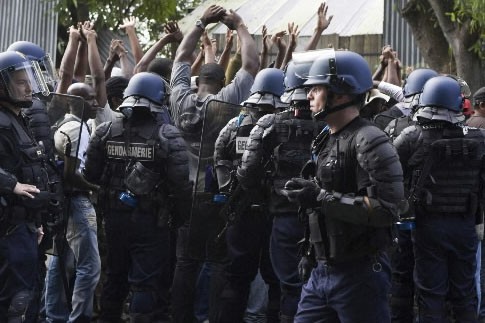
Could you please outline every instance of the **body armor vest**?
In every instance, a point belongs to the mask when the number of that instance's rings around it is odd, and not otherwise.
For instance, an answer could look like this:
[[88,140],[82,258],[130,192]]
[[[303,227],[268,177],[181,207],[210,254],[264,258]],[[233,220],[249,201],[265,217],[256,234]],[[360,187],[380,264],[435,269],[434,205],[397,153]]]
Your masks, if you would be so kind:
[[243,154],[246,147],[246,144],[250,133],[257,121],[249,114],[241,114],[236,122],[236,128],[232,129],[230,135],[230,139],[228,144],[227,149],[230,155],[230,159],[234,162],[234,166],[237,167],[240,163]]
[[[35,185],[39,190],[44,192],[49,190],[49,180],[45,165],[45,156],[43,148],[36,143],[26,126],[21,125],[18,119],[12,114],[0,110],[0,118],[9,120],[10,127],[13,131],[17,146],[20,152],[19,158],[19,162],[14,169],[9,169],[5,168],[5,170],[15,175],[19,183]],[[26,199],[25,202],[20,202],[18,197],[9,196],[11,197],[7,197],[7,204],[11,206],[16,205],[20,205],[29,208],[42,208],[42,205],[37,205],[37,202],[30,206],[27,202],[31,199]]]
[[286,212],[297,212],[297,207],[294,203],[290,203],[286,197],[281,194],[281,190],[284,189],[285,183],[293,177],[299,177],[302,169],[306,162],[311,159],[311,143],[325,124],[321,121],[314,121],[310,119],[300,119],[294,117],[294,111],[285,111],[275,115],[273,129],[274,135],[270,137],[274,140],[271,146],[275,147],[272,152],[273,162],[271,200],[271,205],[270,210],[275,213]]
[[[321,142],[315,145],[319,150],[315,152],[317,156],[317,178],[323,188],[328,191],[334,191],[345,194],[352,194],[363,196],[368,195],[367,189],[371,184],[368,173],[362,169],[357,160],[355,136],[366,127],[373,127],[371,122],[361,118],[356,118],[337,134],[320,136]],[[333,217],[325,216],[323,209],[317,220],[310,220],[311,242],[320,244],[315,248],[317,259],[325,259],[331,262],[341,262],[376,253],[384,247],[389,246],[392,240],[390,229],[366,226],[340,221]],[[315,241],[315,237],[319,237],[319,241]]]
[[[412,185],[416,185],[420,176],[425,176],[422,187],[416,189],[414,196],[414,202],[417,215],[439,214],[455,214],[465,216],[475,216],[479,206],[481,174],[483,166],[483,158],[485,154],[484,138],[481,130],[472,128],[450,127],[428,127],[424,125],[422,131],[423,143],[418,150],[411,158],[409,163],[415,166],[412,177]],[[432,166],[427,175],[422,172],[425,162],[430,162]]]
[[[155,114],[156,118],[148,119],[152,122],[144,122],[141,124],[132,125],[130,119],[124,120],[124,125],[123,129],[112,129],[111,134],[105,145],[107,160],[106,170],[103,172],[102,185],[108,189],[108,196],[111,208],[127,208],[118,201],[119,193],[127,190],[135,194],[139,198],[150,199],[150,195],[157,190],[163,176],[164,168],[160,161],[164,156],[160,144],[159,131],[164,121],[159,114]],[[130,176],[134,176],[138,178],[130,179]],[[127,187],[134,184],[136,186]],[[152,187],[144,187],[148,185]]]
[[412,116],[403,116],[396,119],[392,120],[389,124],[386,129],[387,134],[393,139],[397,138],[402,131],[406,128],[415,124],[416,122],[412,120]]

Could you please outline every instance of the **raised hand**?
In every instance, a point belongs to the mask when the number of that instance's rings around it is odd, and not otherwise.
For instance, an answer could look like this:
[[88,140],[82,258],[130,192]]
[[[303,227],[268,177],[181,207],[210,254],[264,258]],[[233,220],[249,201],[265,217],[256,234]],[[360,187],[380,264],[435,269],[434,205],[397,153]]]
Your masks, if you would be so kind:
[[333,14],[327,18],[327,15],[328,7],[324,1],[319,7],[317,11],[317,18],[318,16],[317,23],[317,29],[322,31],[326,29],[327,29],[333,18]]
[[290,47],[293,51],[296,48],[298,36],[299,36],[300,31],[298,31],[298,25],[295,26],[294,22],[290,22],[292,23],[288,23],[289,42],[289,49]]
[[135,29],[136,19],[134,17],[130,17],[128,18],[124,18],[123,20],[123,24],[118,27],[121,29],[125,29],[126,32],[129,29]]
[[205,11],[200,19],[205,26],[206,26],[211,23],[214,23],[220,21],[223,16],[224,16],[226,12],[224,8],[220,6],[216,5],[211,5]]
[[166,38],[170,43],[177,42],[181,42],[183,38],[183,35],[176,21],[169,21],[164,27],[164,32],[167,34],[163,37]]

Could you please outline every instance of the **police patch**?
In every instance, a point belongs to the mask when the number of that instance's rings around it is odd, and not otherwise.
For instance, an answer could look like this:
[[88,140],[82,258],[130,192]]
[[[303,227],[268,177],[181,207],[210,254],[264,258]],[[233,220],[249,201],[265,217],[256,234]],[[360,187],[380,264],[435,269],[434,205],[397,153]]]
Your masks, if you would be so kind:
[[245,149],[246,149],[246,145],[249,138],[250,137],[243,137],[237,136],[236,139],[236,153],[239,154],[243,154]]
[[123,142],[108,141],[106,145],[108,158],[115,159],[131,158],[135,159],[139,161],[154,161],[154,151],[155,149],[153,145],[149,145],[140,143],[131,143],[127,145]]

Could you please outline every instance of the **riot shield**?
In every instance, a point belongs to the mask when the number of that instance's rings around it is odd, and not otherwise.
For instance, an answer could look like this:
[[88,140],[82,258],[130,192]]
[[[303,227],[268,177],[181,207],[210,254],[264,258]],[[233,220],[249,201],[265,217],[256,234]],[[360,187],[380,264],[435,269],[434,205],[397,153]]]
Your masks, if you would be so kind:
[[[45,114],[50,119],[50,138],[53,149],[47,153],[49,161],[48,165],[49,180],[49,184],[51,192],[51,197],[47,211],[43,218],[45,235],[43,244],[46,244],[44,250],[46,254],[58,255],[62,254],[61,250],[65,248],[65,235],[70,204],[69,197],[65,197],[68,189],[62,182],[62,178],[66,176],[64,172],[64,167],[63,156],[79,156],[79,151],[78,138],[83,134],[89,133],[86,123],[80,123],[78,118],[69,115],[74,110],[77,115],[82,117],[85,112],[85,102],[82,97],[64,94],[52,93],[48,96],[39,96],[38,101],[44,106]],[[54,146],[55,140],[55,135],[65,143],[63,152],[56,150]],[[57,130],[65,123],[71,121],[76,121],[70,124],[71,131],[67,132],[61,131],[57,134]],[[51,119],[54,115],[57,120]],[[49,146],[44,142],[44,147]]]
[[[193,200],[191,212],[189,235],[189,252],[191,256],[197,259],[204,259],[208,258],[215,259],[222,257],[224,253],[223,246],[216,245],[215,238],[224,226],[225,222],[219,215],[222,204],[214,200],[214,196],[217,192],[217,182],[214,176],[213,158],[214,152],[214,145],[221,129],[225,127],[229,121],[240,114],[241,106],[215,100],[209,100],[206,104],[200,134],[197,156],[190,165],[195,168],[195,176],[191,177],[194,181],[194,187]],[[189,152],[191,160],[195,156],[192,151]]]

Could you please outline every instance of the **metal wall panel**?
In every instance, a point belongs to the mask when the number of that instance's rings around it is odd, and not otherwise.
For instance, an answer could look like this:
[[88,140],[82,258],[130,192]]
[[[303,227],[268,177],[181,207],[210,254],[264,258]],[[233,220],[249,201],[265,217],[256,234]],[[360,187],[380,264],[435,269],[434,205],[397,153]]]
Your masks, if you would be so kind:
[[57,13],[53,10],[58,0],[0,0],[0,10],[2,18],[0,20],[0,51],[5,51],[11,43],[22,40],[32,42],[39,45],[51,56],[54,63],[56,58],[57,30],[58,18]]
[[384,30],[383,34],[384,38],[384,44],[390,44],[398,53],[398,55],[404,68],[409,67],[426,67],[425,63],[419,51],[419,49],[415,41],[410,28],[405,20],[401,16],[398,10],[404,6],[409,0],[385,0],[384,9]]

